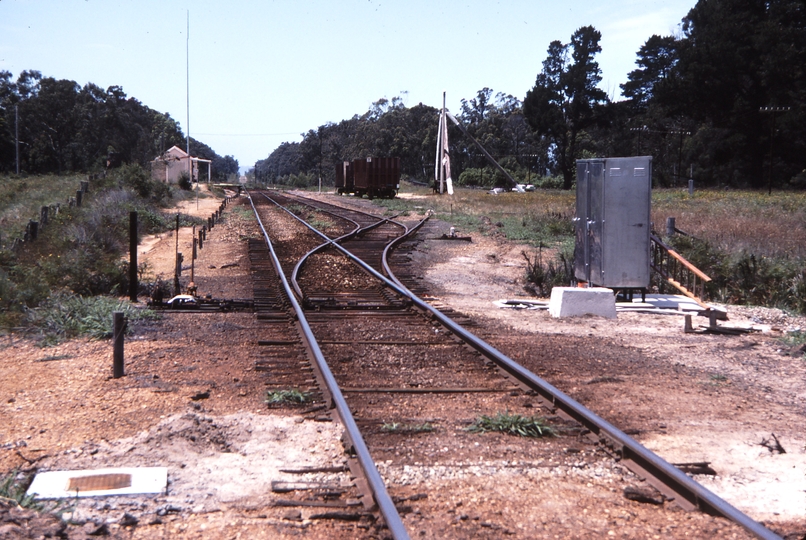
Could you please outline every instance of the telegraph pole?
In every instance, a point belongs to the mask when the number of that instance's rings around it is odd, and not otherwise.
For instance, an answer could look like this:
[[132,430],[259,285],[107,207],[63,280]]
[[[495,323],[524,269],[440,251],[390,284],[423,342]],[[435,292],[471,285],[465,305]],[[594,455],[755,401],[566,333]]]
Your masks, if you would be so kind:
[[20,173],[20,166],[19,143],[19,123],[18,106],[19,105],[15,104],[15,137],[16,159],[16,174],[19,175]]
[[768,195],[771,195],[773,168],[773,152],[774,144],[775,124],[776,114],[780,112],[786,112],[790,110],[790,107],[760,107],[759,112],[772,114],[770,142],[770,151],[768,175]]
[[190,156],[190,138],[189,115],[189,10],[187,10],[187,20],[186,43],[186,106],[187,128],[187,142],[188,168],[189,180],[193,182],[192,173],[192,168]]

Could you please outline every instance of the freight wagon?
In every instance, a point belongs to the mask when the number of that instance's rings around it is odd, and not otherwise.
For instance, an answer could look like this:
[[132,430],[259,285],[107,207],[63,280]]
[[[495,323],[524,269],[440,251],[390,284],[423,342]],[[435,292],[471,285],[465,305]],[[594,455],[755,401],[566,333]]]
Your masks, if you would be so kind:
[[371,199],[376,197],[387,198],[394,198],[398,192],[400,176],[400,166],[398,157],[384,158],[374,158],[370,157],[342,163],[336,166],[336,177],[335,186],[339,194],[347,194],[352,193],[360,197],[364,195]]

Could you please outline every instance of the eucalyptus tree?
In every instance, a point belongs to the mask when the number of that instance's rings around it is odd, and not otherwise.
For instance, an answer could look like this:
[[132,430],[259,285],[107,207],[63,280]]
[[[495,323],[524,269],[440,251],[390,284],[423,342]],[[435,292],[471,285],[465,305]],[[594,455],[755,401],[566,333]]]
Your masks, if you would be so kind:
[[574,32],[569,43],[565,44],[557,40],[550,43],[542,71],[537,76],[535,86],[527,92],[523,105],[524,116],[538,136],[546,138],[550,143],[553,160],[563,175],[563,189],[571,189],[575,176],[575,161],[578,157],[580,134],[588,127],[593,126],[601,109],[608,101],[606,93],[597,86],[601,80],[601,70],[594,58],[601,50],[601,33],[592,26],[584,26]]

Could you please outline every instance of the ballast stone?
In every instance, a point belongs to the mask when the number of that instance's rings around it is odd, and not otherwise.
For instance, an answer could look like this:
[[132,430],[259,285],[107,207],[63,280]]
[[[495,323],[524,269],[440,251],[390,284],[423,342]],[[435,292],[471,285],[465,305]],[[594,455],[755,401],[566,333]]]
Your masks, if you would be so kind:
[[554,318],[593,315],[609,318],[617,318],[614,292],[610,289],[601,287],[582,288],[568,287],[553,287],[549,304],[549,313]]

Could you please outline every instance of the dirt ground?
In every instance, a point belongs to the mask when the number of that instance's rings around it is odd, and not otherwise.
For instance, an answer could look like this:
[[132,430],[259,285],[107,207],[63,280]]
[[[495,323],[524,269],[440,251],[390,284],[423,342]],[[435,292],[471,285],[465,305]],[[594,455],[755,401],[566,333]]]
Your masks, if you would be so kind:
[[[72,500],[68,515],[74,524],[63,530],[71,538],[88,537],[104,527],[110,535],[128,538],[279,538],[303,535],[314,538],[352,538],[367,530],[366,525],[315,519],[316,509],[267,508],[270,481],[348,483],[350,478],[338,473],[291,474],[281,469],[342,465],[344,461],[338,426],[291,411],[271,411],[264,403],[264,379],[254,367],[257,352],[249,334],[259,326],[250,313],[209,314],[181,313],[135,329],[126,344],[126,378],[111,379],[111,342],[76,340],[46,349],[15,335],[0,341],[0,471],[81,469],[120,466],[169,466],[169,492],[160,496]],[[806,320],[772,309],[726,306],[731,321],[719,323],[753,330],[741,335],[684,334],[682,316],[621,312],[614,320],[592,317],[553,319],[546,310],[498,308],[499,299],[525,298],[523,247],[468,231],[473,243],[448,242],[436,239],[450,225],[434,222],[424,231],[425,239],[413,256],[436,303],[446,305],[477,320],[484,338],[673,463],[708,461],[718,474],[714,477],[698,476],[697,480],[754,518],[787,533],[806,534],[806,437],[802,432],[806,400],[806,363],[800,355],[792,356],[780,340],[786,331],[806,327]],[[199,292],[221,298],[249,298],[252,294],[245,239],[258,233],[238,208],[244,199],[228,207],[225,222],[213,228],[193,267]],[[171,233],[143,240],[139,257],[154,275],[171,276],[177,239]],[[0,520],[0,538],[40,537],[43,533],[19,518],[15,523]],[[181,211],[206,218],[219,206],[220,200],[187,201]],[[188,265],[192,242],[191,230],[181,230],[178,243]],[[761,445],[776,436],[785,454]]]

